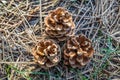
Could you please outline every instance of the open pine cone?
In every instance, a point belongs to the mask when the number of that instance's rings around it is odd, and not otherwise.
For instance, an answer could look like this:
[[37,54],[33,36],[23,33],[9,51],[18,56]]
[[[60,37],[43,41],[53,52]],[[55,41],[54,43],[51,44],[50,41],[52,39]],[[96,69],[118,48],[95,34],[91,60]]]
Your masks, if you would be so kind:
[[85,65],[89,62],[91,57],[93,56],[94,50],[92,47],[91,41],[83,35],[79,35],[77,36],[72,36],[67,42],[64,46],[64,63],[65,65],[69,65],[74,68],[80,68]]
[[46,28],[45,29],[46,34],[50,37],[54,39],[57,39],[59,41],[65,41],[66,39],[67,38],[71,35],[73,34],[73,30],[75,27],[75,25],[72,19],[72,15],[67,11],[64,9],[60,7],[56,9],[51,11],[45,19],[44,21],[45,23]]
[[61,53],[59,45],[57,45],[53,40],[47,39],[49,40],[42,40],[37,44],[33,50],[33,53],[32,53],[37,63],[38,62],[39,63],[41,67],[46,69],[54,66],[60,61],[61,57]]

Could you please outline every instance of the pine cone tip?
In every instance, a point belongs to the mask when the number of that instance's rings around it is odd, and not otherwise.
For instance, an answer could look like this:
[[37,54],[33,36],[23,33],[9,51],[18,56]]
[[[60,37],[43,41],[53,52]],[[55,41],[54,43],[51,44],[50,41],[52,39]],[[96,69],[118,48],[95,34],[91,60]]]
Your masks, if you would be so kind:
[[74,68],[80,68],[88,63],[93,55],[94,51],[94,50],[92,46],[91,41],[83,35],[79,35],[75,36],[72,36],[67,42],[64,47],[64,63],[65,65],[69,65]]
[[73,34],[73,30],[75,27],[75,25],[72,19],[72,15],[67,11],[63,8],[60,7],[56,9],[51,11],[48,15],[47,18],[46,16],[44,20],[46,28],[45,29],[46,34],[50,37],[58,40],[59,41],[65,41],[69,36]]
[[41,67],[46,69],[54,66],[57,64],[59,63],[57,62],[59,62],[61,58],[61,54],[60,47],[56,42],[50,39],[46,40],[42,40],[36,44],[35,48],[33,49],[33,53],[32,53],[34,57],[36,62],[39,63],[39,64]]

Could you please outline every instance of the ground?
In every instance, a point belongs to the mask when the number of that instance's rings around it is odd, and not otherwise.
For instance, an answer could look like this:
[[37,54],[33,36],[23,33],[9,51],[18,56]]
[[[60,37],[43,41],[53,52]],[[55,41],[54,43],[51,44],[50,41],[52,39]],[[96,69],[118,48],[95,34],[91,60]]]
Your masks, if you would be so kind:
[[[1,0],[0,3],[0,80],[120,80],[120,1],[118,0]],[[95,52],[89,63],[83,67],[79,69],[64,66],[62,61],[56,66],[51,68],[47,70],[40,68],[40,66],[34,62],[34,58],[31,54],[32,48],[35,44],[39,40],[44,38],[44,17],[48,14],[50,10],[56,9],[58,7],[62,7],[68,10],[72,14],[74,23],[76,27],[74,31],[75,35],[82,34],[86,35],[92,42]]]

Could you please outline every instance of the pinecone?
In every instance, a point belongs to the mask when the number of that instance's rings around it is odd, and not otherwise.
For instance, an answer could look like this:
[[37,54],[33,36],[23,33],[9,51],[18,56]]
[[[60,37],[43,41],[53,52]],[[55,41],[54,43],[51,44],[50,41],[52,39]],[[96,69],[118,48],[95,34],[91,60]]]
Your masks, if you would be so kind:
[[80,68],[85,65],[89,62],[91,57],[93,56],[94,50],[92,47],[91,41],[83,35],[77,35],[79,36],[74,36],[70,37],[70,38],[64,46],[64,63],[65,65],[69,65],[74,68]]
[[33,53],[32,53],[37,63],[38,62],[42,68],[46,69],[54,66],[59,62],[61,58],[61,54],[59,45],[56,44],[55,41],[54,41],[50,39],[46,40],[47,39],[43,40],[42,40],[39,42],[38,43],[33,50]]
[[46,34],[50,37],[59,41],[65,41],[69,36],[73,34],[73,30],[75,27],[75,25],[72,19],[72,15],[67,11],[64,9],[60,7],[56,9],[51,11],[45,19],[44,21],[45,23],[46,28],[45,29]]

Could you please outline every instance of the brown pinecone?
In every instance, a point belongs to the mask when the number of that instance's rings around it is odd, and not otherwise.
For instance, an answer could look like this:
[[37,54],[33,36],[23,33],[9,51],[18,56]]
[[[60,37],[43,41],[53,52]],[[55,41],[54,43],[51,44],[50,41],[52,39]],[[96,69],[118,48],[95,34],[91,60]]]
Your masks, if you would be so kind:
[[64,63],[65,65],[69,65],[74,68],[79,68],[85,65],[89,62],[91,57],[93,56],[94,50],[92,46],[91,41],[83,35],[79,35],[77,36],[73,36],[69,38],[71,39],[67,40],[67,42],[64,46]]
[[46,28],[45,29],[46,34],[50,37],[59,40],[57,41],[62,41],[66,40],[69,36],[73,34],[73,30],[75,27],[75,25],[72,19],[72,15],[67,11],[64,9],[60,7],[56,9],[51,11],[45,19],[44,21],[45,23]]
[[37,44],[33,50],[33,53],[32,53],[37,63],[38,62],[39,63],[41,67],[46,69],[54,66],[61,60],[61,53],[59,45],[56,44],[55,41],[54,41],[50,39],[46,40],[47,39],[43,40],[42,40],[39,42]]

